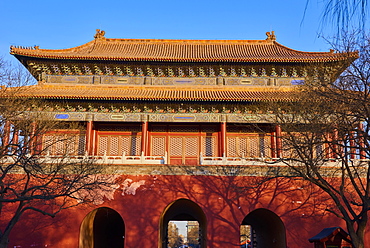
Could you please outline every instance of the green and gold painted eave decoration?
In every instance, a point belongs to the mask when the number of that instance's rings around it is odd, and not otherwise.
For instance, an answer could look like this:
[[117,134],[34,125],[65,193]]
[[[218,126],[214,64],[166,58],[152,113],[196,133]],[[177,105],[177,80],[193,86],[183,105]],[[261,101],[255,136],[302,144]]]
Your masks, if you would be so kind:
[[275,115],[266,113],[257,114],[237,113],[227,113],[229,114],[221,113],[95,113],[87,112],[83,113],[73,112],[48,112],[44,114],[51,119],[63,121],[91,121],[114,122],[169,122],[173,123],[180,122],[178,123],[185,122],[187,123],[192,122],[211,122],[215,123],[222,122],[245,123],[273,123]]
[[313,65],[295,63],[291,64],[281,64],[265,63],[259,64],[237,63],[203,63],[199,64],[189,63],[129,63],[123,62],[118,64],[98,62],[87,62],[83,63],[62,61],[55,61],[31,60],[25,62],[28,69],[35,78],[40,82],[53,83],[68,83],[91,84],[101,83],[102,84],[127,84],[129,80],[133,84],[149,84],[151,85],[162,84],[163,78],[167,78],[169,82],[174,79],[179,80],[185,78],[198,78],[199,84],[209,84],[218,83],[216,78],[288,78],[292,79],[296,78],[319,77],[323,75],[329,78],[335,77],[342,66],[341,63],[334,62],[330,63]]
[[111,102],[101,102],[100,105],[96,102],[91,103],[75,102],[71,102],[64,106],[63,103],[51,101],[42,107],[38,106],[29,109],[29,113],[43,113],[43,117],[61,121],[84,121],[88,120],[110,122],[140,122],[144,121],[153,122],[221,122],[225,121],[229,122],[252,123],[269,123],[273,121],[273,111],[269,106],[272,104],[260,102],[256,104],[198,104],[175,103],[159,104],[154,103],[140,104],[136,103],[128,104],[117,103],[113,106]]

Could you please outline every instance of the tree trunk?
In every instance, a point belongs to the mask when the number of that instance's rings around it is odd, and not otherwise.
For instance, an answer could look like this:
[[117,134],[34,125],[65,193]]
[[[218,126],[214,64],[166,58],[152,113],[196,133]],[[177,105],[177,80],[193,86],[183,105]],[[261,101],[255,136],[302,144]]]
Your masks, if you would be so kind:
[[18,206],[12,218],[9,222],[5,229],[1,234],[0,239],[0,248],[7,248],[8,246],[9,240],[9,236],[13,228],[18,221],[20,217],[23,213],[23,209],[24,203],[25,202],[21,201]]
[[353,227],[354,226],[348,226],[348,221],[347,224],[347,229],[351,238],[352,244],[353,244],[353,248],[365,248],[364,243],[365,230],[362,225],[364,225],[366,226],[366,222],[357,224],[359,225],[357,232],[355,230]]
[[0,248],[7,248],[8,246],[9,241],[8,236],[9,235],[1,235],[0,240]]

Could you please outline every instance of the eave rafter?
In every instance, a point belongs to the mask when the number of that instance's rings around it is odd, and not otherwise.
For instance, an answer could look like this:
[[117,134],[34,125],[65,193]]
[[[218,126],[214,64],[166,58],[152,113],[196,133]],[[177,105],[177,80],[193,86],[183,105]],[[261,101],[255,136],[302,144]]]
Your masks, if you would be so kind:
[[36,79],[40,80],[41,74],[50,75],[86,75],[138,77],[214,77],[220,76],[225,77],[305,77],[319,73],[331,74],[335,74],[347,65],[340,63],[326,63],[324,66],[318,63],[310,65],[302,63],[288,64],[270,64],[266,63],[260,64],[244,64],[240,63],[226,64],[188,63],[131,63],[127,62],[123,63],[113,63],[115,62],[106,63],[99,61],[82,63],[79,61],[64,61],[28,60],[25,65]]

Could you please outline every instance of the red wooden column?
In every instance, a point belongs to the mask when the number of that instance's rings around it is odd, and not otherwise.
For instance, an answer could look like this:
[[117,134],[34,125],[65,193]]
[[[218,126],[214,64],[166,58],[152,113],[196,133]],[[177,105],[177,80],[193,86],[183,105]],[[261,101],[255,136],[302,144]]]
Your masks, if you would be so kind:
[[227,155],[226,141],[227,131],[227,125],[225,120],[223,120],[220,125],[221,135],[220,153],[221,153],[220,155],[222,156]]
[[327,142],[325,144],[326,154],[326,158],[329,159],[333,158],[332,140],[332,135],[330,133],[326,133],[326,140]]
[[145,157],[146,156],[148,155],[148,123],[147,121],[143,121],[142,124],[142,131],[141,146],[141,150]]
[[88,155],[93,155],[92,142],[93,144],[93,122],[92,120],[88,120],[86,124],[86,151]]
[[36,134],[35,139],[35,150],[39,156],[40,152],[41,153],[43,148],[42,141],[43,136],[38,134]]
[[366,150],[364,136],[362,133],[364,132],[364,128],[363,123],[360,123],[359,126],[358,130],[359,128],[358,134],[357,134],[359,138],[358,137],[359,146],[360,150],[359,148],[360,159],[366,159],[366,153],[365,148]]
[[337,143],[338,143],[338,131],[336,128],[333,132],[333,136],[332,143],[333,149],[332,154],[333,152],[333,157],[334,159],[338,158],[339,154],[339,147]]
[[277,156],[276,151],[276,132],[271,132],[270,136],[271,138],[271,156],[272,158],[276,158],[277,157],[276,154]]
[[11,124],[10,126],[10,121],[6,121],[4,125],[3,142],[3,147],[5,154],[9,149],[6,147],[9,145],[10,137],[10,130]]
[[37,124],[36,122],[32,122],[31,125],[30,140],[29,147],[31,155],[35,155],[37,146],[37,134],[36,132]]
[[14,146],[12,146],[12,153],[17,152],[18,146],[17,147],[19,140],[19,130],[15,129],[14,130],[13,135],[12,144],[14,144]]
[[282,132],[281,127],[280,125],[276,125],[275,129],[276,135],[276,156],[277,158],[281,158],[282,154]]
[[356,132],[352,131],[350,133],[350,157],[351,159],[355,159],[356,157],[356,153],[355,144],[356,146],[355,139],[355,133]]

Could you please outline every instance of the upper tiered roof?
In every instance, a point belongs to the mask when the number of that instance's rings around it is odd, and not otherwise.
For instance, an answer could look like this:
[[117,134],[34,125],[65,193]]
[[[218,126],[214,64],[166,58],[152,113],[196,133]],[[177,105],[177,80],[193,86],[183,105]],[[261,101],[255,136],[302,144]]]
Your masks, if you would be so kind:
[[68,60],[102,60],[125,61],[146,61],[169,62],[273,62],[290,62],[305,63],[334,62],[348,60],[348,56],[353,57],[357,57],[357,53],[345,54],[341,53],[337,53],[332,50],[329,52],[304,52],[291,49],[277,43],[274,33],[267,32],[267,40],[172,40],[150,39],[112,39],[104,37],[105,32],[98,30],[94,40],[82,45],[73,48],[56,50],[42,49],[36,46],[31,48],[17,47],[11,47],[11,54],[18,56],[45,59]]
[[[307,73],[318,73],[316,63],[322,63],[322,73],[339,73],[352,61],[358,56],[356,52],[351,53],[323,52],[307,52],[297,51],[286,47],[276,42],[274,32],[267,32],[267,40],[170,40],[148,39],[110,39],[105,37],[105,32],[98,29],[94,40],[80,46],[68,49],[52,50],[35,48],[11,47],[11,52],[40,80],[37,86],[23,87],[21,91],[12,94],[23,97],[57,100],[64,100],[143,101],[173,101],[248,102],[294,101],[295,87],[285,82],[304,79]],[[194,77],[188,83],[177,82],[175,78]],[[170,67],[173,75],[161,73]],[[228,67],[228,77],[222,67]],[[188,73],[180,74],[180,68],[182,72],[188,69]],[[140,61],[149,63],[127,63]],[[181,68],[185,64],[188,68]]]

